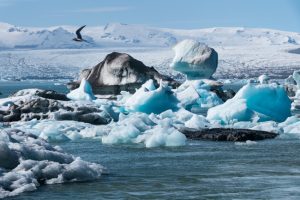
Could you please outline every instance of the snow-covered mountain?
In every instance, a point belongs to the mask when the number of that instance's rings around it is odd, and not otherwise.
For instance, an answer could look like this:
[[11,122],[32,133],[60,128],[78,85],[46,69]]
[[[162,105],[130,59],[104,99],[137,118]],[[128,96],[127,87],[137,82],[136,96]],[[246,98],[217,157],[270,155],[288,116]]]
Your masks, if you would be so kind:
[[61,26],[44,28],[26,27],[19,27],[5,23],[0,23],[0,49],[54,49],[77,48],[108,47],[120,46],[141,47],[165,47],[172,46],[182,39],[190,38],[198,40],[212,46],[227,46],[256,45],[267,45],[300,44],[300,34],[298,33],[266,29],[240,28],[211,28],[205,29],[183,30],[150,27],[141,25],[132,25],[117,23],[112,23],[105,26],[91,27],[86,27],[82,32],[84,38],[91,43],[78,43],[71,40],[75,35],[74,33],[77,27],[69,26]]
[[276,30],[233,27],[221,28],[213,28],[189,30],[181,30],[162,28],[157,28],[140,25],[132,25],[117,23],[112,23],[105,26],[90,27],[88,26],[82,30],[82,36],[91,43],[80,42],[75,42],[71,39],[75,36],[75,32],[78,27],[70,26],[60,26],[43,28],[29,27],[18,27],[4,23],[0,23],[0,79],[15,78],[21,78],[25,79],[34,78],[52,78],[56,77],[67,78],[75,77],[81,69],[94,66],[104,59],[105,56],[113,51],[128,53],[137,59],[141,60],[148,66],[153,66],[162,73],[176,77],[183,77],[169,67],[174,55],[171,47],[181,40],[191,38],[207,44],[209,46],[214,48],[219,53],[219,64],[217,70],[214,76],[218,78],[243,78],[256,77],[261,74],[266,74],[271,77],[280,78],[285,78],[293,72],[293,70],[300,69],[300,33],[288,32]]

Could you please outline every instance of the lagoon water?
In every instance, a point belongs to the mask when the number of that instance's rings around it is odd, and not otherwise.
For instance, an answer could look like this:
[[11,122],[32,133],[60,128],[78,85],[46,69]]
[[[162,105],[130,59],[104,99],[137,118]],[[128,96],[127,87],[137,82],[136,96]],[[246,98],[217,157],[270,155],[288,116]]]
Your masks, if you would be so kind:
[[[61,146],[66,152],[81,157],[85,160],[102,164],[110,172],[97,181],[89,182],[49,185],[39,187],[36,191],[25,193],[8,199],[20,199],[24,200],[39,199],[124,199],[300,199],[300,139],[291,140],[281,139],[273,139],[246,145],[241,145],[230,142],[188,141],[186,146],[181,147],[147,148],[137,145],[103,145],[100,140],[82,140],[53,144]],[[53,82],[35,82],[24,81],[11,83],[0,82],[0,90],[3,94],[0,98],[6,96],[10,93],[23,88],[31,88],[52,89],[65,92],[66,88]]]
[[260,142],[252,145],[238,145],[228,142],[188,141],[187,146],[172,148],[153,148],[147,149],[142,147],[118,145],[113,146],[101,144],[98,140],[91,140],[63,143],[58,144],[66,151],[89,161],[100,163],[109,169],[109,174],[103,176],[101,180],[94,182],[76,183],[56,185],[48,185],[40,187],[36,192],[25,193],[11,199],[27,200],[34,199],[73,199],[300,199],[300,193],[300,144],[299,140],[288,140],[277,139]]

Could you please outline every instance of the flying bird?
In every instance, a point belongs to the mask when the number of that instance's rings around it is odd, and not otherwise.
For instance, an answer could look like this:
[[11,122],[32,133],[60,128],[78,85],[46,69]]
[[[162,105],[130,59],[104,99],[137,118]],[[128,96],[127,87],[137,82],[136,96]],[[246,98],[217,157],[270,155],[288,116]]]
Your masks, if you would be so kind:
[[86,42],[87,42],[87,41],[83,39],[81,33],[80,34],[81,30],[87,25],[85,25],[81,27],[76,31],[76,35],[77,37],[72,39],[77,42],[84,42],[82,41]]

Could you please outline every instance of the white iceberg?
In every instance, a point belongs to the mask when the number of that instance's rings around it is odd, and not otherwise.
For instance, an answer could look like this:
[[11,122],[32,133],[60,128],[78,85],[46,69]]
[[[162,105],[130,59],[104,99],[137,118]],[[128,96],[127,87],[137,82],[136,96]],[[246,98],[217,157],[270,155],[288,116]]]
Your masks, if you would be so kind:
[[19,129],[32,134],[46,140],[50,142],[64,142],[72,140],[76,140],[86,138],[98,138],[107,133],[103,131],[106,129],[102,126],[97,126],[90,124],[81,122],[73,121],[67,121],[45,120],[38,120],[34,119],[34,120],[23,122],[15,122],[11,124],[12,129],[13,128]]
[[93,93],[92,88],[88,81],[84,79],[82,79],[80,84],[79,88],[76,89],[67,94],[67,97],[72,100],[79,101],[91,101],[96,99],[96,98]]
[[49,184],[82,181],[89,181],[99,179],[104,171],[104,169],[101,165],[84,161],[79,158],[63,152],[59,147],[54,147],[45,141],[34,136],[15,129],[5,129],[0,132],[0,198],[3,198],[17,195],[23,192],[36,190],[41,184]]
[[[119,121],[115,123],[111,124],[112,128],[107,135],[102,137],[102,143],[107,144],[142,144],[148,148],[152,147],[167,146],[180,146],[185,145],[186,139],[185,135],[184,135],[173,127],[173,123],[172,119],[168,118],[163,119],[159,119],[153,114],[149,116],[143,113],[131,113],[128,115],[121,115]],[[160,122],[157,124],[153,121]]]
[[209,78],[213,75],[217,68],[218,64],[218,53],[213,49],[204,44],[194,40],[187,39],[177,44],[173,49],[175,52],[175,56],[170,66],[175,70],[186,74],[189,80],[205,78]]
[[300,87],[300,70],[296,71],[294,71],[292,76],[298,87],[299,89]]
[[216,93],[210,91],[211,85],[211,84],[215,84],[218,83],[213,81],[204,79],[202,80],[185,81],[176,91],[175,90],[177,99],[180,101],[180,105],[184,108],[189,110],[193,110],[193,108],[209,108],[220,104],[224,102],[216,95]]
[[291,102],[285,91],[283,87],[278,85],[274,83],[270,84],[261,84],[257,85],[249,83],[242,87],[234,97],[235,98],[230,99],[223,104],[209,109],[207,114],[207,118],[211,121],[218,121],[222,124],[227,124],[232,123],[238,121],[266,121],[271,120],[275,121],[280,122],[284,121],[287,117],[291,116]]

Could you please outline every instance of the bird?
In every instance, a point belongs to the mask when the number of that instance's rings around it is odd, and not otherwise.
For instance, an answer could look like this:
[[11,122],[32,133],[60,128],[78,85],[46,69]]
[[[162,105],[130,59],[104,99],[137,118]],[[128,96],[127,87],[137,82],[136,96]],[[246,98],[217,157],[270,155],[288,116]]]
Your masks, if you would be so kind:
[[77,30],[76,31],[76,36],[78,37],[73,38],[74,41],[79,42],[87,42],[87,41],[83,39],[81,33],[80,34],[81,30],[87,25],[85,25],[81,27]]

